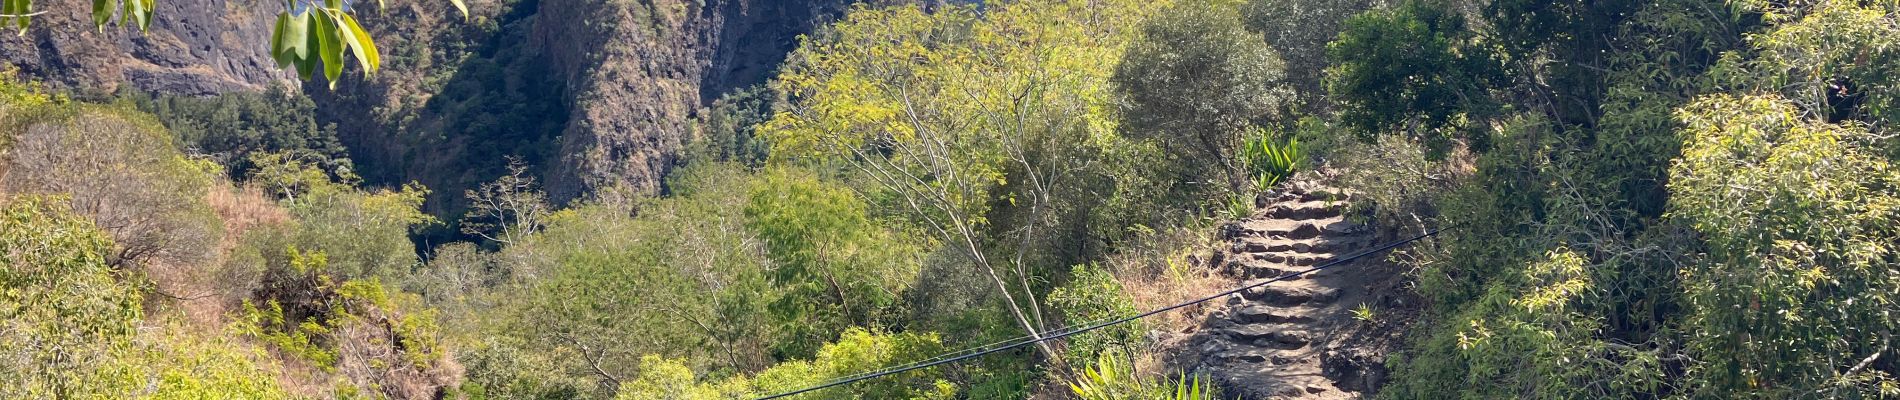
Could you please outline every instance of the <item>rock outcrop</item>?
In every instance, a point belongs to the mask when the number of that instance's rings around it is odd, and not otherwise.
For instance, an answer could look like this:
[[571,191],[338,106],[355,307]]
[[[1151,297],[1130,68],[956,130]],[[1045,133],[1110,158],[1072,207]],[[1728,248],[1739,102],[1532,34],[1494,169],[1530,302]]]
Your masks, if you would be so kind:
[[25,74],[61,88],[77,88],[110,92],[125,84],[146,91],[199,95],[245,90],[259,90],[274,82],[292,82],[295,75],[278,70],[268,52],[274,18],[283,8],[283,2],[259,0],[159,0],[149,32],[140,33],[136,28],[111,25],[100,31],[90,21],[91,2],[83,0],[45,0],[34,3],[35,10],[46,12],[34,19],[33,26],[18,36],[11,26],[0,37],[0,61],[17,67]]
[[795,36],[810,31],[816,23],[842,11],[848,0],[810,0],[788,1],[735,0],[718,1],[664,0],[629,2],[609,0],[542,0],[532,38],[535,47],[546,49],[551,68],[570,86],[569,116],[549,180],[551,196],[565,200],[602,188],[621,188],[645,195],[660,191],[661,179],[675,161],[682,143],[691,135],[688,122],[700,108],[732,88],[763,82],[795,44]]
[[[317,101],[321,123],[333,123],[369,183],[394,185],[416,180],[436,190],[430,211],[453,214],[462,190],[497,176],[508,155],[534,163],[555,200],[566,201],[611,188],[618,194],[656,194],[693,130],[691,121],[706,105],[731,90],[765,82],[802,35],[845,11],[854,0],[469,0],[472,16],[464,21],[444,0],[393,0],[383,9],[359,8],[358,17],[376,38],[384,56],[383,73],[365,77],[352,66],[334,90],[320,78],[301,87]],[[198,95],[261,89],[274,82],[296,83],[294,74],[276,68],[267,51],[273,20],[283,3],[257,0],[160,0],[150,32],[116,26],[97,32],[89,20],[90,3],[82,0],[44,0],[34,6],[45,12],[23,36],[0,35],[0,61],[18,66],[26,75],[64,88],[107,93],[125,85],[151,92]]]

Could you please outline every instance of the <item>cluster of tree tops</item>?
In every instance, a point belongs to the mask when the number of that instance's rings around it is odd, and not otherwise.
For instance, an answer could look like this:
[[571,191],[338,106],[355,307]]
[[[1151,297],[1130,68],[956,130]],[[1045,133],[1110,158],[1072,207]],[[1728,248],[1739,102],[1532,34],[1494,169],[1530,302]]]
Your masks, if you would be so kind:
[[[1403,0],[1053,1],[859,8],[803,41],[770,84],[720,99],[696,126],[692,147],[660,198],[605,195],[556,206],[539,194],[532,165],[511,162],[497,179],[461,194],[470,206],[457,216],[422,213],[425,188],[364,186],[331,131],[310,119],[311,102],[286,93],[79,102],[12,79],[0,83],[0,274],[0,393],[10,397],[734,398],[768,394],[1163,303],[1202,273],[1181,256],[1211,240],[1209,224],[1238,216],[1265,182],[1248,153],[1259,143],[1301,142],[1305,165],[1358,192],[1361,214],[1391,234],[1454,226],[1443,238],[1394,258],[1411,266],[1426,310],[1388,364],[1393,374],[1379,395],[1394,398],[1876,398],[1900,396],[1900,269],[1900,142],[1892,127],[1900,120],[1900,5],[1880,2]],[[814,392],[806,398],[1024,398],[1084,375],[1087,398],[1141,399],[1174,392],[1166,375],[1094,373],[1155,355],[1147,325],[1130,324],[1020,351]],[[441,243],[411,239],[446,226],[467,240]]]

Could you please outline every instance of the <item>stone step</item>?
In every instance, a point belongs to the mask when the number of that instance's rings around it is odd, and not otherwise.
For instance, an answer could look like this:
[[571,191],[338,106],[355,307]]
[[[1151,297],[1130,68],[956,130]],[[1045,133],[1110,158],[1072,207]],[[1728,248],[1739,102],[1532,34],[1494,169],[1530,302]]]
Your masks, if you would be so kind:
[[1252,253],[1252,259],[1269,263],[1278,264],[1285,266],[1312,266],[1335,258],[1334,254],[1320,253],[1292,253],[1282,252],[1280,253]]
[[1260,364],[1264,363],[1273,366],[1282,366],[1292,364],[1296,362],[1294,358],[1284,355],[1277,354],[1280,350],[1265,350],[1257,348],[1249,348],[1229,351],[1218,356],[1223,359],[1252,364]]
[[1277,240],[1263,239],[1256,237],[1244,238],[1234,243],[1231,250],[1235,253],[1266,253],[1283,252],[1306,253],[1340,253],[1358,249],[1364,247],[1368,244],[1369,235],[1355,234],[1351,235],[1332,235],[1303,240]]
[[1234,310],[1233,319],[1243,324],[1302,324],[1312,322],[1313,318],[1309,316],[1297,314],[1286,308],[1261,305],[1250,305]]
[[1267,285],[1248,289],[1242,294],[1246,299],[1266,304],[1272,306],[1285,307],[1306,304],[1329,304],[1338,298],[1339,294],[1338,289],[1325,288],[1315,289],[1300,287],[1294,287]]
[[[1274,278],[1286,275],[1291,271],[1278,267],[1274,264],[1242,263],[1236,265],[1230,272],[1230,273],[1243,279],[1263,279]],[[1304,279],[1308,275],[1298,275],[1294,276],[1290,276],[1284,280],[1297,280]]]
[[1346,193],[1337,189],[1316,189],[1299,192],[1298,198],[1305,201],[1342,201],[1351,197],[1351,193]]
[[1265,325],[1241,325],[1224,331],[1228,336],[1240,341],[1250,341],[1258,346],[1285,350],[1303,348],[1311,342],[1312,335],[1303,331],[1291,330],[1280,327]]
[[1314,384],[1283,384],[1274,389],[1274,393],[1278,396],[1289,398],[1298,398],[1305,397],[1309,395],[1318,395],[1326,392],[1330,390],[1322,385]]
[[1322,227],[1334,222],[1326,220],[1306,220],[1302,221],[1288,220],[1252,220],[1242,225],[1241,237],[1251,236],[1272,239],[1310,239],[1320,236],[1323,232]]
[[1337,221],[1328,223],[1321,226],[1322,233],[1330,237],[1351,236],[1360,236],[1370,240],[1371,227],[1367,225],[1341,219]]
[[1262,215],[1271,218],[1297,220],[1323,219],[1341,216],[1347,205],[1346,203],[1329,201],[1295,201],[1279,203],[1269,206]]

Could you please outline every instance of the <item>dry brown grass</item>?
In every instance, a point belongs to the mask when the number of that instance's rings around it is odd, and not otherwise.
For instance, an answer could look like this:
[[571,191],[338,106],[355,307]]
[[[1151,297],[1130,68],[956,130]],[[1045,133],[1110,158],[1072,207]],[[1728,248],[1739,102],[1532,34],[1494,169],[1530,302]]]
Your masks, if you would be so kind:
[[245,233],[258,226],[275,225],[287,222],[291,218],[287,211],[265,196],[259,188],[247,186],[239,189],[228,184],[223,184],[210,190],[206,199],[224,225],[226,240],[221,245],[222,250],[228,250],[236,246],[237,238],[242,238]]
[[226,322],[225,317],[247,292],[250,277],[234,272],[231,258],[244,239],[246,234],[262,227],[283,224],[292,220],[288,212],[254,188],[240,188],[221,182],[209,187],[204,199],[214,212],[222,226],[224,234],[216,244],[215,256],[204,265],[155,265],[148,267],[148,277],[162,294],[170,298],[193,325],[209,327],[220,327]]
[[[1135,245],[1108,259],[1108,263],[1138,310],[1150,310],[1209,295],[1232,287],[1239,282],[1216,272],[1210,264],[1215,254],[1220,250],[1213,236],[1217,228],[1196,224],[1153,233]],[[1205,313],[1204,307],[1191,306],[1183,309],[1150,317],[1146,322],[1155,329],[1171,332],[1178,332],[1196,325]]]
[[[1210,223],[1190,224],[1155,232],[1137,240],[1106,261],[1138,311],[1146,311],[1169,306],[1229,289],[1239,284],[1237,280],[1219,273],[1213,268],[1220,243],[1213,235],[1219,230]],[[1186,336],[1201,325],[1201,321],[1214,309],[1213,305],[1204,303],[1145,318],[1144,325],[1159,335],[1154,343],[1131,354],[1136,372],[1159,378],[1175,373],[1165,359],[1177,338]]]

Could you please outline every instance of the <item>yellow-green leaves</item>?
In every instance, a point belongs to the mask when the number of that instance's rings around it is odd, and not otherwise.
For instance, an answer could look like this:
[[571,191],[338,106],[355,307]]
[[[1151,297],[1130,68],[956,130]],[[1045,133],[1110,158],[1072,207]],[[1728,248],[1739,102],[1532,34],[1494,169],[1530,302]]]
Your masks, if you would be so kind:
[[317,68],[321,67],[327,80],[333,89],[342,73],[346,52],[354,55],[358,64],[366,74],[373,74],[380,67],[380,55],[371,37],[350,14],[343,10],[339,2],[331,1],[323,5],[310,5],[299,14],[295,7],[279,16],[272,40],[273,57],[281,67],[294,67],[304,79],[309,79]]
[[7,23],[16,23],[22,35],[23,35],[30,22],[32,0],[0,0],[0,25]]
[[[348,6],[342,0],[291,0],[286,3],[286,10],[277,17],[270,42],[273,57],[281,68],[295,68],[303,79],[309,79],[321,63],[325,76],[333,88],[342,71],[345,52],[352,53],[366,74],[373,74],[380,66],[379,52],[370,35],[352,16]],[[0,0],[0,25],[14,24],[23,36],[30,24],[31,17],[44,13],[32,11],[33,0]],[[150,28],[157,0],[118,0],[121,23],[131,22],[142,31]],[[112,19],[115,9],[113,0],[93,0],[90,16],[95,26],[102,30]],[[464,0],[448,0],[465,19],[470,15]],[[379,8],[384,3],[378,0]]]
[[1694,230],[1704,249],[1681,273],[1684,292],[1686,348],[1700,363],[1690,370],[1691,381],[1701,386],[1698,398],[1796,398],[1824,392],[1835,398],[1881,398],[1897,381],[1861,360],[1890,351],[1900,327],[1893,315],[1900,300],[1900,274],[1894,274],[1893,260],[1900,256],[1900,192],[1900,173],[1881,152],[1881,135],[1858,123],[1834,124],[1807,113],[1793,101],[1774,94],[1706,95],[1678,111],[1685,139],[1682,154],[1670,171],[1668,219]]
[[[155,7],[155,0],[123,0],[122,5],[123,11],[121,15],[121,24],[129,19],[137,25],[141,31],[145,31],[150,25]],[[112,0],[94,0],[95,4],[94,10],[102,8],[98,4],[108,2]],[[99,17],[95,15],[95,23],[102,27],[104,26],[98,23]]]
[[347,34],[343,35],[344,43],[353,50],[356,57],[366,70],[373,70],[380,65],[379,53],[373,41],[366,31],[358,24],[354,18],[347,14],[342,14],[340,21]]
[[457,9],[461,13],[465,20],[467,19],[469,14],[467,4],[462,0],[449,0]]
[[[19,34],[24,35],[32,17],[46,12],[42,11],[36,12],[32,10],[33,0],[0,0],[0,24],[11,23],[17,26]],[[122,21],[131,21],[142,31],[149,27],[156,4],[154,0],[124,0],[118,4],[122,10]],[[91,19],[101,31],[111,20],[114,9],[114,0],[92,0]]]

